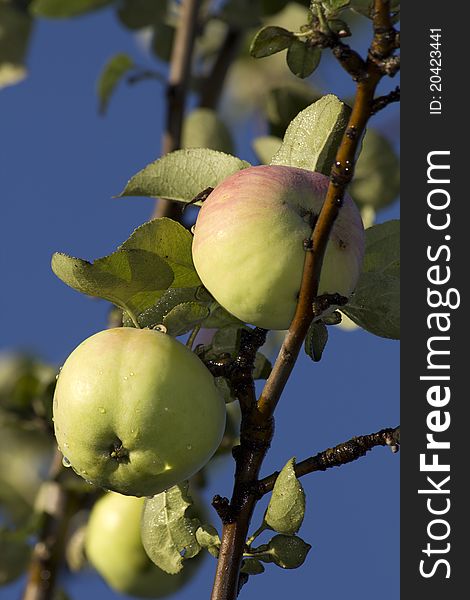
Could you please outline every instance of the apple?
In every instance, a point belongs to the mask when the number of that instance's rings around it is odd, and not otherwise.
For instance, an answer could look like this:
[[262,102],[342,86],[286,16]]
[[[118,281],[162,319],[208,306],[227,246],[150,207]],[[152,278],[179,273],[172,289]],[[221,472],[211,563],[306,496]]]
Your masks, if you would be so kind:
[[[192,252],[196,270],[205,287],[224,308],[242,321],[267,329],[288,329],[295,312],[301,281],[305,256],[304,241],[310,237],[329,185],[329,178],[322,174],[287,166],[255,166],[236,172],[219,184],[204,202],[195,224]],[[326,250],[319,285],[319,294],[337,293],[349,298],[356,285],[361,271],[364,250],[364,230],[359,211],[349,195],[345,195],[344,202],[335,221]]]
[[87,527],[85,541],[85,551],[89,561],[111,587],[119,592],[135,596],[157,598],[172,594],[185,583],[193,571],[189,564],[178,575],[169,575],[154,565],[147,555],[141,542],[140,525],[145,499],[125,496],[109,491],[94,504]]
[[223,435],[226,415],[224,402],[217,390],[212,376],[200,359],[183,344],[161,331],[129,328],[114,328],[97,333],[80,344],[67,359],[59,375],[53,401],[55,435],[66,464],[70,464],[78,474],[93,484],[128,495],[150,497],[190,477],[206,464],[218,447]]

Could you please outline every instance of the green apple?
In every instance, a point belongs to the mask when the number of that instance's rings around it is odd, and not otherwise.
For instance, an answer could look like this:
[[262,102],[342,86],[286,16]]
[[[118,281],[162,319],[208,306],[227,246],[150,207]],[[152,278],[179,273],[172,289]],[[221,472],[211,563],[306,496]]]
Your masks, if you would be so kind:
[[225,405],[217,390],[212,376],[200,359],[185,346],[165,333],[150,329],[116,328],[100,332],[83,341],[67,359],[59,375],[53,401],[54,427],[57,441],[66,463],[71,465],[77,473],[90,482],[107,489],[134,496],[152,496],[190,477],[206,464],[216,450],[222,438],[225,424]]
[[169,575],[153,564],[147,555],[141,542],[140,525],[145,499],[125,496],[112,492],[108,492],[98,500],[92,509],[86,532],[85,549],[88,560],[112,588],[120,592],[140,597],[152,597],[156,598],[171,594],[183,585],[194,570],[187,567],[177,575]]
[[[305,258],[304,240],[309,238],[323,203],[330,179],[322,174],[287,166],[256,166],[239,171],[220,183],[205,201],[199,213],[194,230],[193,257],[196,270],[206,288],[224,308],[244,322],[268,329],[287,329],[295,313]],[[336,293],[349,297],[353,291],[360,275],[364,251],[364,230],[359,211],[347,194],[328,241],[319,284],[319,294]]]

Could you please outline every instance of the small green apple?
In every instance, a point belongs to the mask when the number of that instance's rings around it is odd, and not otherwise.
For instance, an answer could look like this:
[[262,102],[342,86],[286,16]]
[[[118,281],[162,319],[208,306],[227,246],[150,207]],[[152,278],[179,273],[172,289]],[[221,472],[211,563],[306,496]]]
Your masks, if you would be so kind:
[[199,358],[180,342],[160,331],[129,328],[116,328],[100,332],[83,341],[67,359],[59,375],[53,401],[55,435],[65,460],[85,479],[101,487],[134,496],[152,496],[190,477],[209,461],[222,439],[225,423],[225,405],[217,390],[212,376]]
[[88,560],[112,588],[120,592],[140,597],[148,597],[159,598],[173,593],[184,584],[194,570],[188,566],[176,575],[169,575],[153,564],[147,555],[141,542],[140,525],[145,499],[125,496],[112,492],[108,492],[96,502],[92,510],[86,531],[85,550]]
[[[225,309],[243,321],[267,329],[287,329],[295,313],[305,258],[304,240],[309,238],[323,203],[330,179],[322,174],[287,166],[257,166],[242,170],[232,175],[218,185],[205,201],[199,213],[194,230],[193,257],[196,270],[206,288]],[[336,293],[349,297],[353,291],[360,275],[364,251],[364,230],[359,211],[350,197],[346,195],[341,209],[335,221],[326,250],[319,286],[319,294]]]

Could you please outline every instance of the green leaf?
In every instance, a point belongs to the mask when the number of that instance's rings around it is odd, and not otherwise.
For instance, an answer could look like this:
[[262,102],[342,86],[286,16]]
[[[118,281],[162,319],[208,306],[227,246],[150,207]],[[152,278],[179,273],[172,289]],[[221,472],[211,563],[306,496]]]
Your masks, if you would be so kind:
[[261,58],[266,57],[286,49],[295,41],[295,38],[291,32],[283,28],[274,26],[267,26],[260,30],[255,36],[250,47],[250,54],[255,58]]
[[82,293],[108,300],[130,313],[134,322],[137,315],[149,308],[161,297],[170,284],[176,288],[195,287],[201,284],[193,265],[191,250],[192,236],[184,227],[175,221],[164,217],[145,223],[136,229],[129,238],[112,254],[96,260],[93,264],[81,259],[57,253],[52,257],[52,271],[68,285]]
[[340,312],[336,310],[331,313],[326,315],[322,315],[322,320],[325,325],[337,325],[341,323],[342,319],[342,317],[341,312]]
[[345,21],[338,19],[328,19],[328,26],[330,30],[337,34],[343,33],[343,37],[351,36],[351,31],[348,25]]
[[159,23],[165,18],[167,10],[167,0],[124,0],[117,12],[118,17],[121,23],[130,29],[136,30]]
[[320,361],[325,347],[328,340],[328,333],[326,325],[320,321],[316,321],[311,323],[305,339],[305,353],[315,362]]
[[225,124],[220,118],[215,111],[207,108],[196,108],[186,117],[183,124],[182,139],[182,148],[208,148],[219,151],[229,153],[233,153],[233,144],[231,135]]
[[219,535],[215,527],[211,525],[207,524],[202,524],[196,531],[196,537],[197,541],[202,548],[206,548],[213,557],[218,558],[219,550],[221,543]]
[[325,11],[325,17],[329,18],[334,16],[350,4],[350,0],[322,0],[321,3]]
[[279,149],[283,141],[279,137],[273,136],[262,136],[257,138],[253,142],[253,147],[256,154],[262,164],[270,164],[273,157]]
[[97,93],[99,101],[99,110],[100,114],[105,114],[111,97],[119,83],[127,72],[131,70],[134,66],[134,62],[127,54],[119,53],[112,57],[105,65],[100,75],[97,85]]
[[242,566],[240,572],[249,575],[253,575],[262,574],[265,570],[264,566],[258,559],[254,558],[245,558],[242,563]]
[[303,79],[311,75],[318,66],[321,58],[321,49],[317,47],[311,47],[309,44],[298,39],[295,39],[289,47],[286,58],[288,67],[293,74],[302,79]]
[[180,572],[183,567],[183,560],[191,558],[197,555],[201,548],[196,538],[196,532],[200,524],[199,519],[195,518],[191,519],[185,516],[187,510],[192,504],[192,500],[188,494],[188,482],[184,482],[145,501],[142,519],[142,543],[149,557],[159,568],[168,573],[173,574]]
[[357,325],[374,334],[386,338],[399,339],[400,335],[400,223],[397,219],[367,228],[365,233],[366,245],[363,269],[356,289],[350,301],[342,309]]
[[188,302],[179,304],[169,311],[164,318],[163,323],[170,335],[175,336],[183,335],[191,330],[197,325],[201,324],[209,315],[209,309],[203,304],[195,302]]
[[[141,328],[147,327],[152,328],[159,324],[163,324],[165,316],[175,307],[183,303],[197,300],[198,287],[186,288],[179,288],[169,287],[157,301],[156,303],[139,314],[137,319]],[[132,324],[128,321],[124,321],[124,326],[129,326]]]
[[292,120],[303,110],[321,97],[307,82],[298,79],[286,85],[271,89],[267,95],[265,105],[266,115],[269,121],[271,133],[280,137],[284,135],[287,128]]
[[[183,330],[188,331],[198,324],[204,325],[205,328],[216,328],[236,325],[241,326],[241,322],[226,311],[209,295],[203,287],[174,288],[174,284],[159,298],[155,304],[142,311],[137,317],[140,327],[153,327],[159,324],[163,324],[171,330],[171,335],[182,335]],[[131,321],[124,319],[124,325],[131,326]],[[182,333],[174,333],[179,330]]]
[[270,528],[279,533],[290,535],[294,534],[299,530],[303,520],[305,512],[305,495],[301,483],[297,478],[294,471],[295,463],[295,458],[291,458],[286,464],[277,477],[272,493],[271,498],[264,517],[264,521]]
[[171,219],[164,217],[150,221],[138,227],[124,243],[120,246],[119,250],[143,250],[156,254],[166,261],[174,272],[172,287],[177,288],[195,287],[202,284],[195,270],[192,258],[192,234],[181,224]]
[[205,189],[216,186],[230,175],[251,165],[247,162],[230,155],[208,149],[184,149],[172,152],[151,163],[129,180],[120,196],[147,196],[157,198],[163,198],[183,202],[189,202]]
[[229,354],[233,357],[237,356],[240,350],[241,336],[242,330],[249,329],[245,326],[240,327],[238,326],[229,326],[220,329],[214,334],[211,345],[215,357],[225,353]]
[[242,30],[243,30],[260,26],[261,8],[259,0],[236,0],[227,0],[224,4],[218,15],[221,20],[231,27]]
[[30,9],[31,13],[36,16],[50,18],[64,18],[73,17],[81,14],[99,9],[114,3],[114,0],[33,0]]
[[205,328],[223,328],[229,326],[236,326],[240,327],[244,323],[232,315],[221,306],[213,299],[208,305],[210,309],[210,314],[204,323]]
[[294,166],[329,175],[340,142],[347,125],[350,112],[350,108],[333,95],[326,95],[298,114],[288,127],[281,147],[273,158],[271,164]]
[[267,379],[271,373],[272,367],[271,363],[261,352],[257,352],[254,363],[253,378],[255,380],[263,379]]
[[175,31],[175,27],[166,23],[158,23],[153,28],[152,45],[151,43],[152,53],[165,62],[169,62],[171,58],[171,53],[174,41]]
[[55,253],[52,258],[52,270],[62,281],[79,292],[108,300],[134,315],[140,312],[155,301],[171,283],[173,279],[173,272],[166,262],[156,254],[143,250],[119,250],[110,255],[99,259],[93,263],[77,258],[71,257],[61,253]]
[[308,553],[311,549],[311,545],[306,543],[300,538],[296,536],[286,535],[276,535],[270,540],[268,544],[261,546],[256,549],[256,556],[264,562],[271,562],[282,568],[289,569],[299,568],[304,562]]
[[355,167],[354,177],[349,190],[351,195],[359,206],[369,206],[376,210],[386,207],[396,199],[400,190],[400,164],[399,159],[389,141],[377,131],[369,129],[366,133],[362,145],[362,149]]
[[214,382],[221,398],[224,400],[225,404],[229,404],[237,399],[237,398],[229,383],[227,379],[223,377],[215,377]]
[[16,84],[24,79],[27,74],[27,70],[25,66],[25,58],[29,43],[30,36],[32,28],[32,20],[29,15],[15,6],[10,4],[0,3],[0,89],[7,86]]

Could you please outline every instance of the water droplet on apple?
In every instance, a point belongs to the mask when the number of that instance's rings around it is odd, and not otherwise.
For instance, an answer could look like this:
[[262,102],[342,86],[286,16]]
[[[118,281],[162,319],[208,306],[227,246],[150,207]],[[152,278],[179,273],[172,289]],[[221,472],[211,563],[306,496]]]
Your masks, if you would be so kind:
[[106,413],[106,409],[104,407],[100,407],[99,410],[99,411],[101,414],[105,414]]
[[193,445],[189,444],[186,446],[187,450],[192,450],[192,446]]
[[124,381],[126,381],[128,380],[128,376],[124,376],[123,380],[124,378]]
[[62,462],[63,466],[67,468],[72,466],[69,460],[64,456],[62,460]]
[[135,373],[134,372],[130,372],[130,374],[129,374],[131,377],[135,375]]

